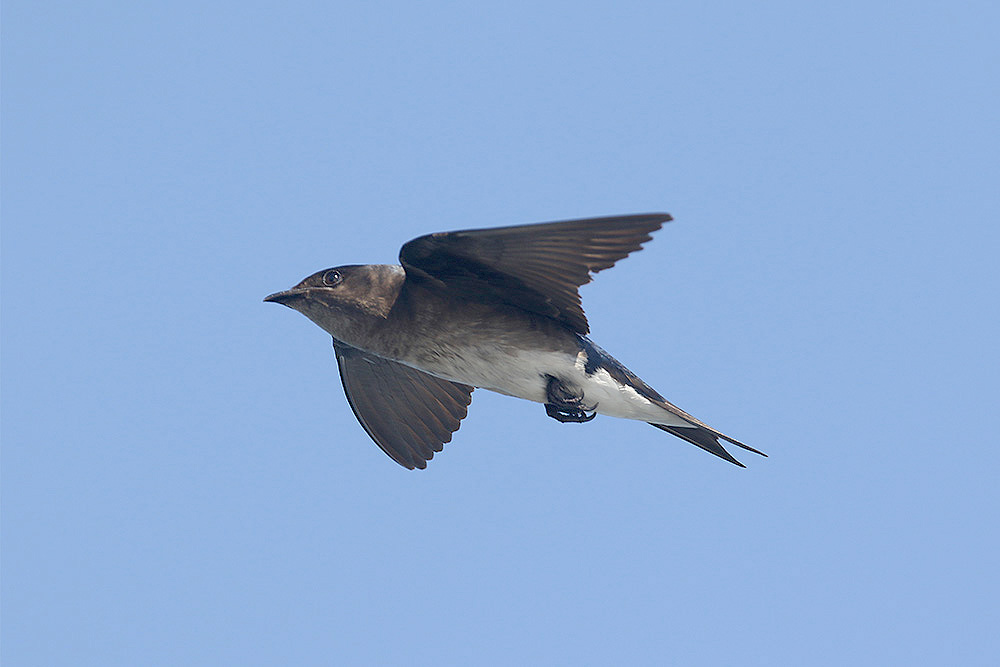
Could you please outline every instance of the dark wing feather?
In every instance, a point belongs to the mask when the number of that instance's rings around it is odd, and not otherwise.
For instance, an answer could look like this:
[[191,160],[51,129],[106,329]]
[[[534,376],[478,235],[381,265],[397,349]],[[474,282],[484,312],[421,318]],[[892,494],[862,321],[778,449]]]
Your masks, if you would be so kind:
[[401,249],[400,260],[406,271],[408,280],[428,280],[441,284],[450,290],[476,298],[497,300],[561,321],[575,331],[585,334],[589,329],[577,287],[590,282],[592,274],[612,266],[619,260],[639,249],[662,224],[672,219],[669,214],[657,213],[439,233],[422,236],[408,242]]
[[404,365],[365,352],[334,339],[334,346],[344,389],[355,416],[375,443],[396,462],[410,469],[426,467],[427,462],[449,442],[467,413],[474,387],[441,379]]

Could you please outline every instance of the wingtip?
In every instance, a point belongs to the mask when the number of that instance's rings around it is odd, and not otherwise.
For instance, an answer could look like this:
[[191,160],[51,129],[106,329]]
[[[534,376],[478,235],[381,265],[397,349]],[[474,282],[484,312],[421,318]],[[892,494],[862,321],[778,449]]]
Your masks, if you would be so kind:
[[640,214],[632,216],[624,216],[625,220],[631,218],[633,221],[643,223],[653,223],[660,225],[673,221],[674,219],[671,214],[664,212],[656,212],[652,213]]

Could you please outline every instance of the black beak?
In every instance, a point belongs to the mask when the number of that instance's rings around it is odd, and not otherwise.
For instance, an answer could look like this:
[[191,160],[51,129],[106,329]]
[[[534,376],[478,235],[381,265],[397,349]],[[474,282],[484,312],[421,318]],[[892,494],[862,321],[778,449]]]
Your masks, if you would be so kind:
[[304,298],[305,294],[305,290],[299,289],[293,289],[291,290],[283,291],[272,294],[264,298],[264,302],[274,302],[288,306],[294,301]]

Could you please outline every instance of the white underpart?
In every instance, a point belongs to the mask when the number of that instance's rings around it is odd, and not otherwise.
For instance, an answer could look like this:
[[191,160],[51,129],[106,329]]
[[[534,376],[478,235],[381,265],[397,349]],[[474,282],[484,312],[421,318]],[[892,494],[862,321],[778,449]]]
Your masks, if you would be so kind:
[[547,403],[546,376],[553,376],[570,386],[582,389],[584,396],[581,407],[603,415],[676,426],[691,426],[688,422],[642,396],[634,388],[620,383],[601,367],[589,375],[584,371],[588,359],[583,349],[575,356],[563,353],[526,350],[508,350],[493,348],[476,350],[473,354],[459,356],[448,355],[441,358],[432,366],[421,369],[440,377],[539,403]]

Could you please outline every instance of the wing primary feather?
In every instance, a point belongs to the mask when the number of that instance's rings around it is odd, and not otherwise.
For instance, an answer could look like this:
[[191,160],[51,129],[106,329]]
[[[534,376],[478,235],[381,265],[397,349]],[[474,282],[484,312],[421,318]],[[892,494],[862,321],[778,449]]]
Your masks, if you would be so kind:
[[408,468],[425,468],[429,460],[449,442],[465,416],[471,400],[472,387],[440,379],[404,365],[359,350],[334,339],[341,379],[352,411],[371,439],[396,462]]
[[589,329],[582,307],[578,287],[591,281],[593,274],[610,267],[651,239],[650,234],[672,218],[667,214],[641,214],[497,228],[436,233],[419,237],[405,244],[400,253],[400,260],[406,271],[408,280],[426,280],[469,298],[488,300],[496,299],[562,322],[576,332],[585,334]]

